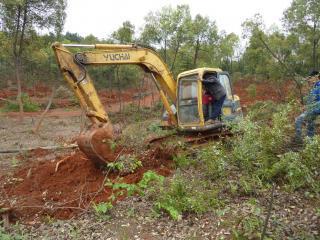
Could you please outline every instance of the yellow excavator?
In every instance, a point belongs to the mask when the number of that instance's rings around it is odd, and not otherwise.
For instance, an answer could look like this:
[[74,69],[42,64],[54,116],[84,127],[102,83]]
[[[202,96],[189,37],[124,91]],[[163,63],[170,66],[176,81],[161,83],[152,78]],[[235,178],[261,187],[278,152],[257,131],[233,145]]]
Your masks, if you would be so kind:
[[[54,43],[52,47],[55,53],[59,67],[65,79],[73,90],[87,116],[92,122],[91,126],[83,133],[78,137],[77,142],[79,147],[95,164],[100,165],[113,161],[111,147],[111,142],[114,137],[112,125],[95,89],[94,85],[86,69],[87,65],[108,65],[131,64],[138,65],[146,72],[150,73],[158,90],[166,112],[167,118],[167,124],[176,128],[181,131],[192,132],[204,132],[213,131],[224,126],[225,121],[232,120],[242,115],[239,97],[233,94],[229,74],[218,68],[199,68],[183,72],[178,75],[177,80],[174,79],[172,74],[159,55],[151,48],[143,47],[133,44],[129,45],[113,44],[96,44],[92,45],[76,44],[68,44]],[[209,124],[205,122],[203,111],[202,100],[203,76],[207,73],[214,74],[225,88],[227,95],[223,105],[223,121],[213,124]],[[74,53],[68,50],[69,48],[82,49],[86,50]]]

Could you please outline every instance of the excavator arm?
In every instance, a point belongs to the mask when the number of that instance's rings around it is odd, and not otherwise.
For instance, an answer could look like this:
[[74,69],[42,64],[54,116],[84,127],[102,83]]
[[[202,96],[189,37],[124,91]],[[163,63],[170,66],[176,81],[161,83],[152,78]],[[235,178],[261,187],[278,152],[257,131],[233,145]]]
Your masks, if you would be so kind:
[[[113,161],[109,141],[112,141],[113,135],[112,125],[95,89],[92,81],[85,67],[88,65],[109,65],[132,64],[141,66],[145,71],[150,73],[159,91],[161,99],[168,114],[169,118],[169,122],[173,125],[177,124],[176,116],[171,109],[169,99],[172,103],[176,103],[176,83],[171,74],[167,66],[156,52],[151,49],[132,45],[104,44],[87,45],[54,43],[52,47],[55,53],[59,67],[65,79],[73,90],[87,116],[92,122],[91,128],[79,136],[78,141],[79,148],[92,160],[97,164]],[[72,47],[77,48],[95,49],[91,51],[85,51],[73,53],[67,49]]]

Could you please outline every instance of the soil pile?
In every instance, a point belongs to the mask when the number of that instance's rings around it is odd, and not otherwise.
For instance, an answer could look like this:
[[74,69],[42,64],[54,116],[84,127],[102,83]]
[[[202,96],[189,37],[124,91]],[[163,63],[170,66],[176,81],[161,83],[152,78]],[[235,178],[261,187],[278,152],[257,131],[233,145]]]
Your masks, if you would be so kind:
[[[105,187],[104,183],[107,177],[114,182],[130,183],[130,184],[139,182],[146,171],[152,170],[162,175],[167,176],[171,173],[172,165],[172,152],[156,148],[137,155],[139,159],[142,163],[142,167],[138,168],[135,172],[120,177],[118,173],[97,169],[93,163],[82,153],[78,151],[71,155],[63,158],[63,160],[60,164],[57,171],[55,171],[58,162],[62,160],[61,158],[50,161],[45,161],[33,162],[30,166],[25,166],[16,171],[12,176],[5,176],[0,179],[0,183],[3,187],[0,191],[4,201],[4,205],[13,208],[14,217],[23,220],[40,220],[45,216],[49,216],[61,219],[67,219],[81,212],[87,211],[93,203],[107,201],[114,191],[109,187]],[[115,155],[123,154],[131,151],[120,149],[115,152]]]

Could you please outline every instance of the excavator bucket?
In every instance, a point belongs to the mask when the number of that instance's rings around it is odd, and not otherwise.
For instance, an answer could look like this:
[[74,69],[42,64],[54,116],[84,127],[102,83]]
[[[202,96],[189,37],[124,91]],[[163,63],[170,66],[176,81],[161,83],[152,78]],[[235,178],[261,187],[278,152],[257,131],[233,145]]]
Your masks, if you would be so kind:
[[104,165],[115,160],[113,152],[111,145],[113,140],[113,131],[111,125],[108,124],[101,127],[94,125],[87,130],[78,137],[77,142],[79,147],[82,152],[84,152],[89,159],[94,162],[95,165],[98,166]]

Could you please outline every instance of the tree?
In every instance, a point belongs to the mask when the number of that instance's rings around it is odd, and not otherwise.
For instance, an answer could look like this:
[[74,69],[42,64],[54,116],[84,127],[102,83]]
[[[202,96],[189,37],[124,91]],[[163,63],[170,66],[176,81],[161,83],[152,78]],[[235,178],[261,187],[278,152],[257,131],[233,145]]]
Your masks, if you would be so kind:
[[119,29],[112,33],[112,38],[116,40],[120,43],[131,43],[134,41],[134,37],[135,29],[134,25],[129,22],[131,21],[125,21]]
[[235,53],[235,49],[240,47],[239,46],[240,40],[238,36],[234,33],[226,34],[223,32],[220,37],[219,46],[220,62],[221,61],[225,66],[222,68],[229,71],[230,72],[232,72],[232,67],[233,57]]
[[191,38],[190,36],[191,43],[194,47],[193,46],[194,51],[193,60],[193,67],[196,67],[199,56],[199,52],[201,51],[203,46],[210,45],[211,47],[215,45],[218,39],[218,31],[215,22],[211,22],[208,17],[202,17],[199,13],[195,18],[192,23],[191,32]]
[[[175,8],[169,7],[164,7],[159,11],[155,12],[150,12],[145,19],[146,23],[140,38],[141,42],[145,44],[152,45],[155,47],[160,47],[161,53],[163,53],[163,57],[165,62],[169,65],[171,65],[171,69],[173,69],[180,49],[181,47],[188,37],[188,28],[190,25],[191,19],[190,8],[186,5],[179,5]],[[171,53],[170,55],[169,50],[173,50]]]
[[21,78],[22,58],[26,48],[30,42],[28,38],[33,34],[34,30],[41,29],[54,30],[57,36],[60,36],[64,23],[65,17],[66,0],[2,0],[0,4],[0,17],[3,31],[7,33],[11,39],[12,43],[12,55],[15,68],[15,74],[18,90],[18,94],[17,98],[20,108],[20,118],[22,121],[23,105],[21,95],[22,94],[21,87]]
[[300,35],[300,39],[301,43],[308,43],[308,45],[312,46],[311,51],[311,56],[312,61],[311,65],[314,70],[318,69],[319,65],[318,56],[320,36],[320,0],[293,0],[290,7],[285,11],[283,19],[286,29],[291,33],[297,33]]

